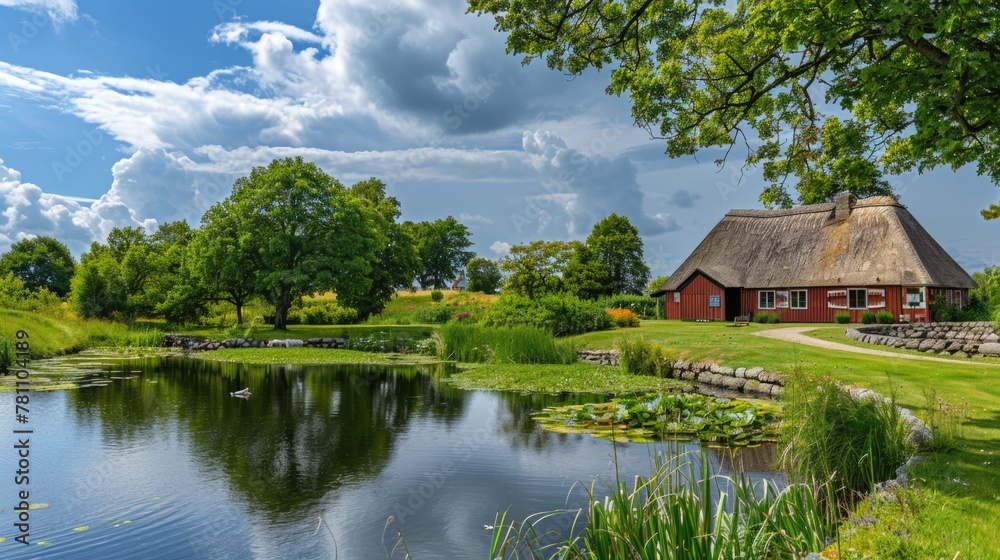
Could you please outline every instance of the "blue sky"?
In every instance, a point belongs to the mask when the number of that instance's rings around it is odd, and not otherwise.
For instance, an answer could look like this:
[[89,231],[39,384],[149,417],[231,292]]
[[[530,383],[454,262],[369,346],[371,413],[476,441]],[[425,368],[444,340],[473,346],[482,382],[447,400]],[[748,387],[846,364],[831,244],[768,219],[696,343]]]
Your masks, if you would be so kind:
[[[496,259],[508,246],[537,239],[584,239],[594,223],[612,212],[627,215],[643,236],[647,260],[655,274],[671,273],[730,208],[757,208],[764,180],[752,170],[740,177],[738,161],[719,171],[713,152],[672,160],[663,155],[664,145],[631,125],[628,101],[603,94],[609,73],[589,72],[574,79],[508,55],[491,18],[465,14],[465,3],[455,0],[339,0],[276,2],[249,0],[150,2],[63,0],[0,0],[0,252],[25,235],[54,235],[78,256],[115,226],[139,225],[148,228],[183,217],[196,226],[205,209],[228,195],[234,179],[276,158],[301,154],[347,185],[374,175],[386,181],[408,220],[431,220],[452,215],[470,227],[478,254]],[[1000,263],[999,222],[984,222],[977,212],[998,198],[997,188],[967,167],[892,178],[902,201],[933,236],[970,272]]]

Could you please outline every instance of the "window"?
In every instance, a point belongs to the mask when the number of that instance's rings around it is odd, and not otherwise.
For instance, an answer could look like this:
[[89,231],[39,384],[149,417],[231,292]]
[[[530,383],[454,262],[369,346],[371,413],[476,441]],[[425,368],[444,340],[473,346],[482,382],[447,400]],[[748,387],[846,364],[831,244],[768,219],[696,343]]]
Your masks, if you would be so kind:
[[678,290],[673,293],[673,301],[678,304],[681,300],[681,294]]
[[792,290],[790,294],[791,309],[807,309],[807,290]]
[[906,288],[906,297],[905,306],[909,308],[914,308],[925,309],[925,295],[924,288],[918,287]]
[[867,309],[868,307],[867,299],[868,291],[867,289],[850,289],[848,292],[849,309]]
[[775,309],[775,291],[759,291],[759,303],[758,308],[763,309]]

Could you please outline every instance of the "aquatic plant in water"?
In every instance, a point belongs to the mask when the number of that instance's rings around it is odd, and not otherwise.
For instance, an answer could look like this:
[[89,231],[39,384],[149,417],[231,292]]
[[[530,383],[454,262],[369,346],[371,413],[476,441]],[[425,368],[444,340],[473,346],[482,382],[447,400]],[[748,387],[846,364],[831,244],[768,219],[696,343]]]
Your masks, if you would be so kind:
[[562,432],[589,433],[596,436],[633,441],[650,441],[667,438],[690,438],[712,445],[745,446],[776,440],[778,433],[777,405],[694,394],[680,393],[676,394],[656,394],[616,399],[606,403],[567,406],[547,409],[533,418],[544,428]]

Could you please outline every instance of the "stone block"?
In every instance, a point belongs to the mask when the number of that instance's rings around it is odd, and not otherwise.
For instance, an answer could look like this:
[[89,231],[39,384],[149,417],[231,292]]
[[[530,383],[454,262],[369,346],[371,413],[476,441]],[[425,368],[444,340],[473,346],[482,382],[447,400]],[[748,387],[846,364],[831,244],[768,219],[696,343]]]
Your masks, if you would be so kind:
[[925,352],[933,348],[936,343],[934,339],[926,339],[920,342],[917,349],[922,352]]
[[697,378],[698,382],[707,384],[711,384],[713,374],[710,372],[700,372]]
[[745,378],[757,380],[760,374],[765,371],[762,367],[754,367],[746,370],[745,374]]
[[733,376],[734,372],[732,368],[724,366],[720,366],[719,365],[717,374],[718,373],[724,376]]
[[999,336],[995,333],[989,333],[984,339],[983,337],[983,342],[990,343],[995,343],[1000,342],[1000,336]]
[[979,354],[985,356],[1000,356],[1000,343],[994,342],[985,342],[979,346],[978,351]]
[[735,369],[734,374],[736,378],[745,378],[746,376],[745,374],[747,370],[747,368],[742,367]]
[[751,392],[756,393],[760,392],[761,383],[755,379],[748,379],[744,385],[743,390],[745,392]]

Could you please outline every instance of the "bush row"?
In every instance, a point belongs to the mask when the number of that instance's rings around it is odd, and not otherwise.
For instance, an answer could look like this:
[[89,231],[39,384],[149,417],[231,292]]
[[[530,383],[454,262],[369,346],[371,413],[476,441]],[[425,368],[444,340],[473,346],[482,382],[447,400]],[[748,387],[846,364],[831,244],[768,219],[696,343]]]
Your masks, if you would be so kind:
[[503,295],[490,305],[480,319],[480,324],[487,327],[532,326],[552,333],[557,336],[563,336],[610,328],[612,321],[603,305],[596,301],[587,301],[570,294],[553,294],[531,299],[526,297],[508,293]]

